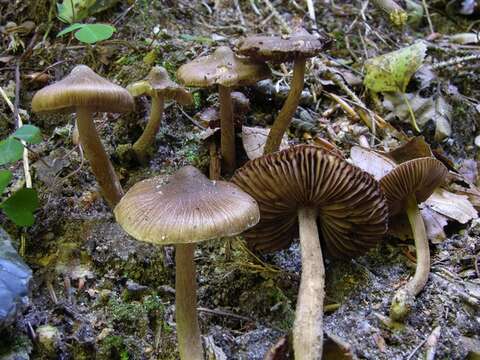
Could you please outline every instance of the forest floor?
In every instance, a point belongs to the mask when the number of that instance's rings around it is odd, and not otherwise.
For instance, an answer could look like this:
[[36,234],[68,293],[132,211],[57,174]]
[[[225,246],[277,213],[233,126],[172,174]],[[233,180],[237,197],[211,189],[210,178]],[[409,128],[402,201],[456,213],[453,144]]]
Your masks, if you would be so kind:
[[[76,64],[86,64],[103,76],[123,86],[144,78],[154,63],[164,66],[173,76],[179,66],[221,44],[233,47],[242,36],[254,33],[280,34],[300,18],[310,30],[313,25],[303,1],[275,1],[276,16],[264,1],[198,1],[102,1],[109,9],[87,18],[86,22],[111,23],[118,29],[111,39],[93,46],[82,44],[72,37],[55,37],[65,25],[57,19],[49,1],[0,1],[0,26],[32,20],[36,26],[31,31],[1,34],[0,85],[14,101],[15,84],[21,84],[18,105],[23,121],[41,127],[44,142],[34,146],[30,155],[34,184],[42,201],[34,225],[26,230],[25,260],[35,270],[31,299],[16,323],[0,334],[0,359],[177,359],[174,313],[174,275],[173,250],[135,241],[116,224],[112,213],[98,193],[96,181],[71,138],[74,117],[70,115],[33,115],[30,102],[36,90],[65,76]],[[326,308],[324,327],[329,336],[349,344],[352,353],[344,358],[381,359],[422,359],[434,350],[438,359],[463,359],[480,349],[480,276],[479,272],[480,222],[475,219],[464,224],[449,220],[444,230],[447,238],[432,244],[432,274],[404,325],[392,324],[388,321],[389,303],[394,292],[414,271],[413,241],[391,237],[367,255],[351,260],[326,260]],[[289,143],[312,142],[322,136],[347,154],[352,145],[368,143],[379,149],[391,150],[403,142],[391,134],[374,134],[362,123],[346,114],[326,92],[348,100],[349,95],[331,76],[340,73],[345,85],[373,109],[386,116],[389,111],[374,104],[361,86],[365,60],[410,45],[420,38],[429,42],[427,63],[437,63],[480,52],[479,41],[465,45],[449,42],[449,36],[479,29],[475,19],[459,15],[443,1],[429,1],[433,35],[425,17],[416,24],[394,27],[384,13],[365,1],[316,1],[317,26],[334,39],[328,50],[308,66],[304,95],[289,135]],[[269,348],[292,328],[301,267],[298,242],[278,253],[265,255],[251,254],[240,237],[231,240],[231,251],[226,253],[226,239],[200,244],[194,256],[198,267],[198,301],[201,330],[211,359],[262,359]],[[146,121],[149,105],[147,99],[138,98],[135,112],[127,115],[100,115],[96,120],[101,137],[126,190],[141,179],[173,172],[183,165],[191,164],[208,171],[208,150],[203,140],[204,130],[193,116],[200,110],[218,103],[214,90],[195,90],[195,107],[167,106],[153,157],[147,167],[138,165],[124,148],[138,138]],[[422,136],[457,170],[469,159],[473,184],[479,180],[476,165],[478,148],[474,144],[480,122],[480,74],[478,60],[473,64],[460,62],[438,70],[424,97],[441,95],[451,106],[448,118],[452,130],[440,140],[431,119],[422,124]],[[241,89],[250,100],[252,109],[243,122],[249,126],[269,126],[284,100],[289,77],[281,67],[275,66],[273,82]],[[0,98],[0,139],[14,131],[11,110]],[[47,324],[53,327],[54,344],[50,347],[35,334]],[[0,213],[0,222],[14,239],[19,239],[22,232]],[[415,136],[408,123],[392,116],[391,125],[408,136]],[[13,167],[18,184],[22,181],[23,169],[20,163]],[[15,68],[20,58],[20,81],[15,79]],[[247,159],[240,145],[238,149],[242,163]]]

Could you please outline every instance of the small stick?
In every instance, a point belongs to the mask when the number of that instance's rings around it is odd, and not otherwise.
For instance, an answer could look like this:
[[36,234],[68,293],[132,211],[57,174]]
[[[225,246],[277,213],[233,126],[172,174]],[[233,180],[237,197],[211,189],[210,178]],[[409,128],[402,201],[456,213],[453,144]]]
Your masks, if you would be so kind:
[[237,13],[238,11],[240,22],[242,26],[246,26],[245,20],[239,4],[239,2],[238,0],[234,0],[234,3]]
[[437,326],[432,332],[427,339],[426,343],[427,349],[425,356],[425,360],[434,360],[439,338],[440,338],[441,328],[440,326]]
[[270,0],[263,0],[277,21],[278,21],[282,28],[284,32],[289,33],[293,32],[292,31],[292,30],[288,24],[286,22],[281,16],[273,5]]
[[246,321],[254,322],[254,320],[250,318],[240,315],[239,315],[229,312],[223,310],[211,309],[200,307],[197,308],[198,311],[212,314],[217,315],[230,317]]
[[307,4],[308,12],[310,18],[312,22],[313,23],[312,28],[316,30],[317,28],[316,17],[315,12],[315,8],[313,2],[313,0],[306,0]]
[[480,54],[470,54],[472,55],[467,55],[462,57],[458,57],[445,61],[439,62],[430,66],[432,70],[437,70],[446,67],[459,64],[470,61],[479,60],[480,60]]
[[432,34],[434,34],[434,30],[432,21],[430,15],[427,3],[426,4],[426,0],[422,0],[422,4],[426,15],[429,26],[430,32]]

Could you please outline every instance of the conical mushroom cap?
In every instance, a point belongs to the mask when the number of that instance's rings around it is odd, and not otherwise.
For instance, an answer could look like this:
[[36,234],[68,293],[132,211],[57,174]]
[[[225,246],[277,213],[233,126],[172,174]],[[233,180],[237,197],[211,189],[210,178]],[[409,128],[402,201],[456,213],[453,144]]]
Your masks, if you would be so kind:
[[252,61],[252,60],[236,56],[231,49],[225,46],[221,46],[214,51],[211,55],[201,57],[180,67],[177,72],[177,77],[180,82],[187,86],[200,87],[208,87],[216,84],[228,87],[249,85],[253,85],[257,82],[270,76],[270,69],[264,64]]
[[418,204],[428,199],[433,192],[444,180],[448,172],[447,168],[439,161],[434,158],[419,158],[404,162],[391,171],[380,180],[380,185],[386,196],[389,208],[390,215],[393,216],[405,210],[407,198],[414,194]]
[[165,98],[174,100],[183,105],[188,105],[193,103],[192,95],[183,87],[174,82],[170,79],[167,71],[162,66],[157,66],[152,68],[145,80],[136,82],[128,86],[127,89],[134,97],[145,95],[151,96],[164,96]]
[[297,58],[308,58],[316,56],[320,53],[328,42],[326,39],[320,39],[312,35],[303,29],[299,30],[287,36],[283,37],[278,36],[258,35],[250,36],[242,40],[239,45],[239,53],[254,59],[262,61],[283,62],[293,61]]
[[134,185],[124,196],[114,210],[116,220],[124,229],[128,233],[138,240],[164,245],[168,244],[193,243],[219,237],[232,236],[240,233],[254,225],[259,221],[259,213],[258,206],[253,198],[239,189],[236,185],[221,181],[210,181],[198,170],[191,166],[186,166],[178,171],[166,181],[161,177],[156,177],[142,181]]
[[87,108],[94,112],[106,112],[119,113],[132,111],[134,107],[134,102],[132,97],[127,90],[120,86],[114,84],[98,75],[86,65],[78,65],[72,70],[70,74],[63,79],[40,90],[36,93],[32,101],[32,110],[35,112],[75,112],[77,108]]
[[253,249],[261,251],[273,251],[287,247],[298,234],[298,209],[308,207],[317,209],[319,230],[323,247],[330,256],[337,257],[351,256],[363,253],[378,243],[386,232],[388,214],[386,200],[378,184],[370,175],[351,165],[337,156],[328,153],[315,146],[300,145],[250,161],[236,172],[232,180],[243,190],[256,199],[260,207],[261,221],[244,235]]

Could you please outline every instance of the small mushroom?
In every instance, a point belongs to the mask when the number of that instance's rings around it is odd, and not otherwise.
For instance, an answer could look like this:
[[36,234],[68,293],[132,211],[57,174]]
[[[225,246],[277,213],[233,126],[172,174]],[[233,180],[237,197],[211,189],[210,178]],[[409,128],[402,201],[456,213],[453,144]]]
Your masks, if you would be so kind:
[[149,120],[142,134],[132,147],[138,159],[142,163],[146,163],[148,158],[148,150],[152,145],[159,128],[163,113],[165,100],[170,99],[177,101],[182,105],[188,105],[193,103],[193,99],[191,95],[188,91],[171,80],[170,79],[166,70],[162,67],[156,65],[150,72],[145,80],[134,83],[128,86],[127,89],[134,97],[145,95],[152,97],[152,102]]
[[233,111],[231,93],[233,87],[239,86],[254,85],[257,81],[270,77],[270,72],[268,67],[264,64],[240,57],[236,56],[231,49],[225,46],[221,46],[215,50],[213,54],[201,57],[180,67],[177,72],[177,77],[180,82],[187,86],[198,87],[209,87],[214,85],[218,85],[220,106],[221,124],[221,152],[226,172],[231,174],[235,169],[236,165],[235,144],[235,135],[233,119]]
[[330,256],[341,258],[361,254],[379,243],[387,229],[387,204],[378,183],[370,175],[351,165],[339,157],[328,153],[315,146],[299,145],[250,161],[237,171],[232,179],[239,187],[257,200],[260,209],[261,221],[244,235],[251,248],[262,251],[272,251],[287,247],[299,231],[302,260],[302,271],[293,332],[293,343],[295,358],[314,360],[321,358],[323,338],[324,269],[322,247]]
[[196,309],[196,274],[194,260],[195,243],[211,239],[236,235],[256,224],[259,220],[259,212],[257,204],[254,199],[233,184],[221,181],[210,181],[198,170],[190,165],[178,170],[167,182],[161,176],[139,182],[128,191],[114,210],[116,219],[126,232],[139,240],[161,245],[176,245],[176,319],[180,358],[184,360],[204,360]]
[[294,64],[293,75],[289,94],[270,131],[264,150],[264,155],[278,150],[283,136],[288,128],[292,118],[298,106],[304,86],[304,79],[306,64],[306,59],[318,55],[327,43],[326,39],[317,38],[301,28],[287,37],[259,35],[250,36],[242,40],[239,45],[239,53],[260,61],[270,61],[274,63],[280,63],[293,61]]
[[99,184],[103,196],[113,209],[123,195],[123,191],[117,176],[96,130],[92,115],[95,112],[105,112],[120,113],[132,111],[134,107],[134,100],[127,90],[110,82],[98,75],[85,65],[78,65],[63,79],[38,91],[32,99],[32,111],[37,112],[64,112],[71,113],[76,112],[78,129],[80,142],[90,163],[93,172]]
[[393,298],[390,309],[390,317],[395,321],[403,320],[409,313],[414,301],[415,296],[423,289],[428,279],[430,268],[430,252],[424,222],[417,205],[428,199],[433,192],[444,180],[449,171],[439,160],[432,158],[417,158],[400,164],[380,179],[380,185],[386,196],[391,217],[406,211],[411,226],[415,243],[417,263],[414,277],[403,287],[396,292]]

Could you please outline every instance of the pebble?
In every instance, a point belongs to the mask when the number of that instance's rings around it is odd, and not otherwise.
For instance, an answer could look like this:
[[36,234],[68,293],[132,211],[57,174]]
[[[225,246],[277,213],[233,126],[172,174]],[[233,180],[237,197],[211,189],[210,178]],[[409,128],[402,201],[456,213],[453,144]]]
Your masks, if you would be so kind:
[[29,286],[32,279],[32,271],[18,254],[12,245],[11,237],[0,227],[0,329],[10,325],[15,319],[17,314],[28,301]]

